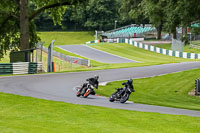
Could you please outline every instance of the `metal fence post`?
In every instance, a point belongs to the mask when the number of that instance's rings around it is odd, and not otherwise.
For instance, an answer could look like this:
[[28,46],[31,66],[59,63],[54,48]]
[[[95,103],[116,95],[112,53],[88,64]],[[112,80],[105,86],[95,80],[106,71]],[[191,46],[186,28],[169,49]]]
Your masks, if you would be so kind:
[[47,72],[53,72],[52,61],[53,63],[53,44],[55,41],[54,39],[49,46],[48,49],[48,61],[47,68]]

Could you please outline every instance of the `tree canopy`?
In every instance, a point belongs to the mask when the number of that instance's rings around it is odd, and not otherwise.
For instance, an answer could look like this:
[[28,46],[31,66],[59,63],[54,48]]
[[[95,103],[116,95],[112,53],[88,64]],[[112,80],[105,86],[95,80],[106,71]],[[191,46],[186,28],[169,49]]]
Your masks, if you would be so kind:
[[35,25],[33,20],[36,16],[45,11],[45,12],[49,12],[49,16],[53,19],[54,23],[56,23],[61,24],[62,16],[65,12],[66,8],[66,6],[80,4],[85,2],[88,0],[34,0],[5,0],[0,2],[0,30],[1,28],[0,35],[0,59],[6,51],[7,50],[15,49],[20,48],[21,50],[28,49],[34,46],[35,43],[38,42],[39,38],[36,33]]
[[189,27],[193,21],[200,20],[200,14],[199,16],[200,8],[200,1],[198,0],[122,0],[122,4],[120,9],[120,13],[122,17],[122,19],[128,21],[145,20],[145,18],[149,20],[149,22],[155,26],[157,30],[157,38],[160,39],[161,37],[161,32],[163,29],[167,32],[174,34],[174,38],[176,38],[176,27],[183,27],[184,32],[182,33],[186,34],[186,27]]
[[114,28],[114,24],[116,19],[122,25],[135,23],[140,24],[150,23],[157,28],[158,35],[158,39],[161,38],[161,33],[163,29],[167,32],[172,33],[176,39],[176,27],[183,26],[184,36],[182,37],[186,37],[186,27],[190,26],[192,23],[200,20],[200,1],[198,0],[41,0],[3,0],[0,4],[0,59],[7,50],[28,49],[34,46],[34,44],[38,42],[40,38],[37,36],[36,29],[36,25],[38,26],[37,28],[42,30],[42,21],[48,20],[49,24],[62,25],[61,27],[66,30],[69,24],[76,26],[73,28],[81,27],[85,29],[94,30],[109,30]]

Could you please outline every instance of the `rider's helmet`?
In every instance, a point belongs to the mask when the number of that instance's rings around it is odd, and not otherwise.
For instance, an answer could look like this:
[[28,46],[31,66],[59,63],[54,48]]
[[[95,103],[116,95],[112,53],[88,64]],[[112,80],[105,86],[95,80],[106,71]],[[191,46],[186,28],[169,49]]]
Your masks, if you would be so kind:
[[94,79],[98,80],[99,78],[100,77],[96,75],[95,74]]
[[131,79],[129,79],[128,82],[130,84],[132,84],[133,80]]

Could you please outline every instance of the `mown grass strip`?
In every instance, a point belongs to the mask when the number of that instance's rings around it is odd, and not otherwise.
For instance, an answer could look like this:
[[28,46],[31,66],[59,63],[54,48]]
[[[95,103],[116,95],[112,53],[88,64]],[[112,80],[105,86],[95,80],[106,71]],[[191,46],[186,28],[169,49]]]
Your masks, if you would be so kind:
[[200,118],[196,117],[185,116],[143,112],[132,111],[91,106],[71,104],[62,102],[57,102],[45,100],[38,99],[29,97],[24,97],[10,94],[0,93],[0,126],[1,132],[5,132],[36,133],[34,132],[40,133],[49,132],[47,133],[64,132],[75,133],[79,132],[84,133],[117,133],[121,132],[136,133],[153,133],[158,132],[167,133],[171,132],[176,133],[198,133],[200,129],[199,122],[200,124]]
[[[185,45],[184,48],[184,52],[193,53],[200,53],[200,50],[198,49],[192,48],[191,49],[189,45]],[[157,44],[159,45],[154,45],[154,46],[165,49],[171,50],[171,44]]]
[[100,50],[120,56],[131,59],[138,61],[140,61],[144,63],[148,63],[150,66],[151,62],[153,65],[154,63],[161,64],[174,63],[174,62],[178,63],[178,62],[195,61],[190,59],[185,59],[181,58],[173,57],[149,51],[139,48],[133,46],[129,44],[120,44],[106,43],[108,44],[104,44],[94,45],[90,47],[96,48]]
[[83,44],[88,41],[93,40],[94,40],[94,33],[92,32],[38,32],[39,35],[43,43],[44,42],[45,42],[44,46],[46,47],[50,44],[52,40],[56,40],[55,41],[54,45],[61,45],[78,44]]

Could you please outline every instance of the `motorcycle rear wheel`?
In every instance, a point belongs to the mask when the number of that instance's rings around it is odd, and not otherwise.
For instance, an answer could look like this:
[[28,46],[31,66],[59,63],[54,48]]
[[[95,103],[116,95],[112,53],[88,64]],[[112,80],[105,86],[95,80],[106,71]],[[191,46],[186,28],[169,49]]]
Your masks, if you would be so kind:
[[125,103],[129,98],[129,94],[126,93],[120,100],[120,103]]

